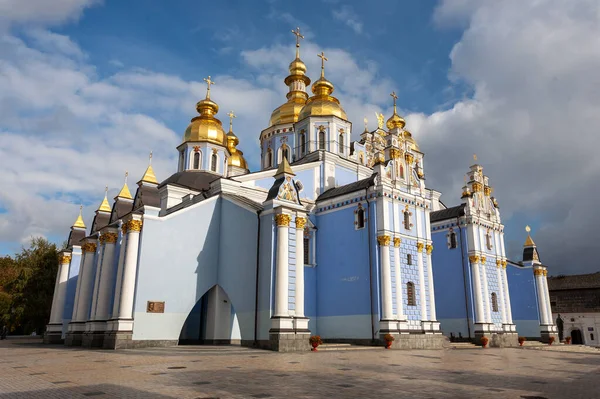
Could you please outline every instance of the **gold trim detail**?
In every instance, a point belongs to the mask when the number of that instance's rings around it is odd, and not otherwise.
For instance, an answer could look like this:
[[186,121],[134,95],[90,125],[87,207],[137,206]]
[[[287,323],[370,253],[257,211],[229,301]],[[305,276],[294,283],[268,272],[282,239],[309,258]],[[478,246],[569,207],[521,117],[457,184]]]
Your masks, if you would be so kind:
[[416,244],[417,252],[422,252],[424,247],[424,243],[420,242],[419,242]]
[[282,226],[289,226],[290,221],[291,219],[290,215],[284,214],[278,214],[274,216],[276,217],[275,218],[277,226],[281,227]]
[[143,222],[140,220],[130,220],[127,222],[123,223],[122,228],[122,230],[124,234],[130,231],[140,232],[142,228]]
[[398,149],[393,148],[389,150],[390,158],[395,159],[401,158],[402,152]]
[[69,264],[71,261],[71,254],[61,254],[63,255],[59,255],[58,260],[59,260],[59,264]]
[[502,262],[502,266],[505,270],[507,266],[507,261],[505,260],[503,260]]
[[402,241],[401,238],[394,238],[393,242],[395,247],[399,247]]
[[485,186],[484,189],[484,195],[486,196],[490,196],[492,191],[492,188],[488,186]]
[[481,256],[481,257],[480,259],[482,264],[485,264],[487,259],[486,258],[485,256]]
[[502,261],[499,259],[497,259],[496,262],[496,266],[497,268],[501,268],[502,264]]
[[408,164],[411,165],[413,162],[414,158],[413,154],[410,153],[406,153],[405,155],[405,159]]
[[433,246],[431,244],[427,244],[425,248],[426,248],[426,252],[428,256],[429,255],[431,254],[433,250]]
[[469,259],[470,263],[474,264],[479,263],[480,259],[479,256],[475,255],[471,255],[470,257],[469,255]]
[[543,276],[546,277],[548,273],[547,274],[547,270],[544,269],[543,272]]
[[85,252],[95,253],[96,251],[96,244],[92,243],[86,243],[82,245],[82,251]]
[[296,217],[295,222],[297,230],[298,229],[303,229],[305,226],[307,222],[307,219],[303,217]]
[[99,239],[101,244],[114,244],[116,243],[118,238],[118,234],[116,233],[105,233],[101,235]]
[[391,239],[392,238],[388,235],[383,235],[377,237],[378,244],[381,246],[389,246]]
[[543,270],[541,269],[534,269],[534,275],[537,276],[542,276],[543,274]]

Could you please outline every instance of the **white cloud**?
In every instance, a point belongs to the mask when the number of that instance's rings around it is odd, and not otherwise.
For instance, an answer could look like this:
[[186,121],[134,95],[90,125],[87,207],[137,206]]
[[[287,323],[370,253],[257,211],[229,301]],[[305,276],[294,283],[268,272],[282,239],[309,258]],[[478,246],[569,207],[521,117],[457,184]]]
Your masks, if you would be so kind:
[[101,0],[4,0],[0,0],[0,21],[5,21],[11,23],[57,24],[72,20],[78,19],[85,8],[92,6],[101,2]]
[[352,29],[355,33],[360,34],[363,32],[363,24],[358,16],[352,7],[347,5],[342,6],[333,8],[332,10],[332,14],[335,19],[342,22]]
[[[477,153],[496,190],[505,221],[509,225],[523,226],[535,219],[541,220],[541,226],[534,236],[543,259],[556,272],[570,273],[597,269],[595,230],[600,221],[600,216],[595,210],[599,190],[596,183],[600,178],[600,162],[596,154],[599,141],[595,127],[600,125],[600,78],[597,72],[600,68],[600,6],[597,1],[585,0],[566,2],[555,0],[525,2],[513,0],[500,2],[478,1],[442,1],[435,14],[436,22],[441,25],[455,23],[458,15],[465,20],[466,30],[450,54],[452,65],[450,76],[453,80],[467,82],[474,90],[473,97],[454,104],[450,109],[430,115],[409,115],[407,119],[425,151],[430,184],[444,192],[442,199],[451,205],[458,203],[462,176],[470,163],[471,153]],[[521,243],[516,241],[511,253],[519,253]],[[528,214],[528,220],[516,219],[523,214]]]

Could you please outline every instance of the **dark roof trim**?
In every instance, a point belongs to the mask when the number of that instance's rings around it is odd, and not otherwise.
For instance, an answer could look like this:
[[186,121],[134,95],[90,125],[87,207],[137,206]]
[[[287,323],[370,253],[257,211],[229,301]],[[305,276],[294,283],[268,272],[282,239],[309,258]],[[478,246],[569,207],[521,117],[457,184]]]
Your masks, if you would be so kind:
[[430,222],[432,223],[445,220],[459,217],[465,215],[464,209],[467,204],[462,204],[457,206],[450,208],[440,210],[433,212],[431,212],[430,217]]
[[377,175],[377,173],[373,173],[370,177],[342,186],[329,189],[320,195],[316,200],[317,202],[325,200],[347,194],[357,191],[366,189],[374,185],[375,178]]

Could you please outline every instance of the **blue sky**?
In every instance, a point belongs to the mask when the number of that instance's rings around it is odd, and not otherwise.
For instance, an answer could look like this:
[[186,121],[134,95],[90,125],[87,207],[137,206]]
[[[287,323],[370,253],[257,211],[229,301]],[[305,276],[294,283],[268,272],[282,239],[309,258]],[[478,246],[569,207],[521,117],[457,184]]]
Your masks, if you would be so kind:
[[599,125],[600,49],[600,5],[595,0],[556,0],[491,2],[482,0],[400,1],[338,1],[334,0],[242,2],[68,0],[7,0],[0,3],[0,185],[0,253],[12,253],[36,234],[63,242],[82,202],[88,225],[107,185],[110,197],[117,194],[127,169],[131,188],[146,167],[149,151],[154,151],[153,165],[160,180],[176,170],[175,149],[206,88],[201,79],[210,74],[217,82],[212,96],[221,106],[220,118],[232,108],[238,117],[233,126],[252,170],[258,169],[258,134],[267,124],[271,111],[285,100],[283,79],[294,54],[294,37],[290,31],[298,25],[306,36],[300,52],[314,81],[320,65],[316,53],[324,50],[328,57],[327,75],[354,125],[354,138],[361,132],[363,116],[391,112],[390,91],[396,91],[400,110],[425,155],[427,185],[442,192],[445,205],[458,205],[463,177],[476,153],[496,192],[506,229],[507,252],[511,258],[518,259],[525,236],[524,225],[531,225],[542,256],[553,274],[596,271],[596,200],[599,195],[600,161],[596,155],[599,140],[593,127]]

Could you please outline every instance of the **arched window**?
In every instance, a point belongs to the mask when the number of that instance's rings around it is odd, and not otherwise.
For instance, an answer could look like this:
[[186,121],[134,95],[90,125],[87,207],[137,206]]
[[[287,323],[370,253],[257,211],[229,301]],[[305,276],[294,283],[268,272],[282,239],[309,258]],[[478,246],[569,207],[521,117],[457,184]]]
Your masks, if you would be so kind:
[[193,161],[193,169],[199,169],[200,167],[200,154],[197,150],[194,154]]
[[492,305],[492,311],[494,312],[498,312],[498,304],[497,297],[496,293],[492,293],[491,295]]
[[365,227],[365,212],[364,210],[360,205],[356,212],[356,229],[361,229]]
[[266,167],[271,167],[273,164],[272,150],[270,148],[267,150],[266,163]]
[[408,282],[406,286],[407,288],[407,305],[410,306],[416,306],[415,288],[414,283],[410,282]]
[[404,228],[408,230],[410,230],[411,226],[410,219],[410,212],[406,211],[404,213]]
[[319,130],[318,137],[318,141],[319,149],[321,150],[325,150],[325,131],[323,130]]
[[455,232],[451,230],[449,234],[449,247],[450,249],[454,249],[457,248],[457,239],[456,234]]
[[299,135],[300,146],[301,150],[301,154],[304,154],[306,151],[306,137],[304,131],[305,130],[302,130]]
[[217,154],[213,153],[211,157],[211,171],[216,172],[217,170],[217,165],[218,159]]
[[343,154],[344,152],[344,137],[343,133],[341,133],[339,134],[338,145],[338,149],[339,153]]

